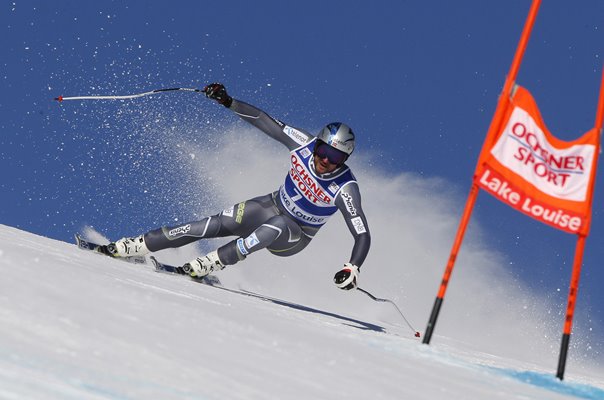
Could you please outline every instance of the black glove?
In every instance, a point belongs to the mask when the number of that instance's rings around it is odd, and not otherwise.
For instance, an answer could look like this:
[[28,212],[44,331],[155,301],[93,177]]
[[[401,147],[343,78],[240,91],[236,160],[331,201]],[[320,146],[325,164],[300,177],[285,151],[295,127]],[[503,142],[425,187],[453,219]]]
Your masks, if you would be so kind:
[[223,84],[219,83],[213,83],[206,86],[203,90],[207,98],[214,100],[228,108],[231,106],[233,100],[231,96],[228,95],[226,90]]
[[357,280],[359,275],[359,271],[358,267],[350,263],[346,263],[343,269],[337,272],[334,277],[334,282],[339,289],[347,290],[356,289],[357,285]]

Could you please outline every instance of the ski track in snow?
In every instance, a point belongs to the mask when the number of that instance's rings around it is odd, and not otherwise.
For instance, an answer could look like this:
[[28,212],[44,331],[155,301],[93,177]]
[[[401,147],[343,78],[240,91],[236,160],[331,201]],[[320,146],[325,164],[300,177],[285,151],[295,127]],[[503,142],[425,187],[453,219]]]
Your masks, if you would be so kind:
[[197,283],[184,277],[155,273],[152,267],[125,263],[80,250],[74,245],[52,240],[0,225],[0,399],[404,399],[604,399],[604,379],[601,372],[595,369],[563,382],[557,380],[550,366],[533,365],[472,350],[455,341],[439,336],[437,345],[426,346],[398,325],[375,320],[372,315],[357,315],[353,309],[346,315],[329,311],[328,307],[312,307],[247,291],[239,287],[216,288]]

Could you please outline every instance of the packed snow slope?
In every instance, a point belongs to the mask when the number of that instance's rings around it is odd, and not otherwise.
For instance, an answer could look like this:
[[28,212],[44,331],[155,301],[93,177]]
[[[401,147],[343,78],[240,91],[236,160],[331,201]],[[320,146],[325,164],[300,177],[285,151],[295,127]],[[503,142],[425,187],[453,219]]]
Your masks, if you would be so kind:
[[0,224],[0,399],[412,399],[604,399],[604,377],[596,370],[585,369],[562,383],[553,378],[553,366],[538,365],[480,352],[461,342],[436,335],[436,344],[427,346],[420,343],[388,304],[373,302],[358,292],[341,292],[334,287],[332,297],[347,296],[352,303],[365,300],[370,307],[333,311],[327,302],[320,308],[247,291],[246,282],[236,275],[221,275],[225,289],[207,286],[184,277],[156,273],[151,266],[130,264],[81,250],[72,244],[55,241]]

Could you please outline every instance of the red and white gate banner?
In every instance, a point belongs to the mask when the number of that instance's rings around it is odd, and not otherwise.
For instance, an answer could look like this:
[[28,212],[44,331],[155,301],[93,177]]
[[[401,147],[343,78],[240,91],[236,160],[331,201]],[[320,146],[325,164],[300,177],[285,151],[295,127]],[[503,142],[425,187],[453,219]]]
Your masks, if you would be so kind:
[[593,180],[595,176],[595,162],[598,134],[594,128],[575,141],[563,141],[554,137],[546,128],[534,99],[526,89],[516,86],[513,96],[507,104],[499,130],[494,135],[487,137],[481,153],[474,177],[476,184],[502,201],[522,212],[542,222],[567,232],[587,235],[589,228],[591,196],[593,195]]

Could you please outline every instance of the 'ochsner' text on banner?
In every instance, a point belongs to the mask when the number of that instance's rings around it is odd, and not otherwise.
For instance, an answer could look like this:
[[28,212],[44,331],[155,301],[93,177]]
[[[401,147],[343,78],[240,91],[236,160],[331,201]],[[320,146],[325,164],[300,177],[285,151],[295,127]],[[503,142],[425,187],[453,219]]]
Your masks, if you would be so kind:
[[558,149],[549,143],[543,132],[528,112],[516,106],[505,128],[491,152],[502,165],[521,176],[528,182],[544,193],[557,198],[575,201],[585,201],[588,187],[595,146],[588,144],[574,145],[566,149]]

